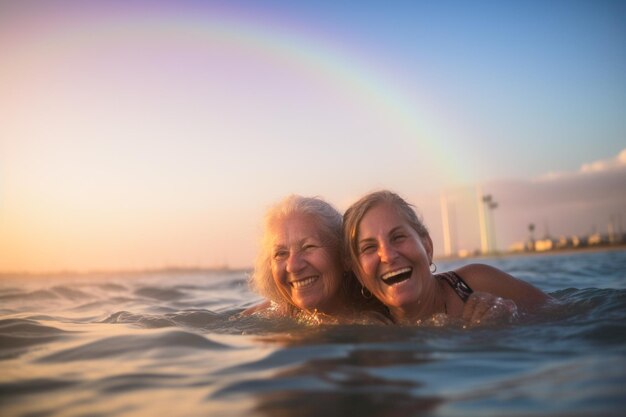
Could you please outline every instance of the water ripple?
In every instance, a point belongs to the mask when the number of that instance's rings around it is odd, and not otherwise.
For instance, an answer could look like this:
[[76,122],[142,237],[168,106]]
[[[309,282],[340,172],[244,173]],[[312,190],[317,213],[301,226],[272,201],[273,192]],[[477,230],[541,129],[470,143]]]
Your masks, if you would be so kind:
[[229,348],[229,346],[213,341],[205,337],[192,333],[180,331],[170,331],[165,333],[115,336],[102,339],[73,348],[63,350],[43,357],[38,360],[42,363],[61,362],[67,362],[85,360],[98,360],[113,357],[141,357],[150,352],[165,357],[181,353],[175,348],[210,350],[220,350]]
[[26,352],[25,348],[49,343],[61,339],[70,333],[57,328],[40,324],[34,320],[24,319],[5,319],[0,321],[0,359],[8,359],[17,357]]

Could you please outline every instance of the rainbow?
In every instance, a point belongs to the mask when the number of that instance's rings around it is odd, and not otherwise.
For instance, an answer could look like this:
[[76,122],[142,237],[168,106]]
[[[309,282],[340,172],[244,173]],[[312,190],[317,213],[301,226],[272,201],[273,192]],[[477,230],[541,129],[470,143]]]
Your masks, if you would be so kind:
[[[189,41],[217,45],[260,55],[266,60],[275,62],[319,79],[362,103],[367,103],[375,114],[391,122],[409,143],[409,147],[421,158],[431,159],[440,170],[441,180],[447,184],[455,184],[468,179],[467,156],[460,158],[463,153],[453,149],[451,144],[453,135],[432,122],[433,117],[409,95],[392,87],[388,81],[391,77],[382,75],[369,64],[362,64],[355,56],[319,40],[323,38],[304,34],[292,29],[277,29],[286,25],[262,26],[251,18],[222,12],[212,15],[205,11],[192,15],[189,11],[174,13],[162,10],[155,13],[138,10],[132,14],[111,13],[106,17],[98,20],[99,24],[91,23],[78,29],[82,39],[88,39],[94,34],[107,36],[110,41],[112,37],[118,37],[120,43],[130,35],[140,33],[153,39],[163,38],[164,42],[175,40]],[[74,31],[69,42],[81,42]]]
[[[417,155],[429,155],[442,170],[441,174],[445,183],[452,184],[466,182],[468,170],[463,166],[467,164],[457,156],[463,153],[448,148],[450,134],[430,123],[429,118],[409,96],[391,87],[388,78],[368,69],[372,66],[361,63],[353,57],[329,46],[291,32],[287,33],[250,23],[243,25],[239,22],[228,23],[185,20],[180,23],[180,30],[233,48],[244,49],[289,66],[295,70],[310,74],[334,86],[338,90],[342,90],[362,103],[369,103],[373,111],[390,121],[411,141],[410,145]],[[167,25],[177,25],[171,22]]]

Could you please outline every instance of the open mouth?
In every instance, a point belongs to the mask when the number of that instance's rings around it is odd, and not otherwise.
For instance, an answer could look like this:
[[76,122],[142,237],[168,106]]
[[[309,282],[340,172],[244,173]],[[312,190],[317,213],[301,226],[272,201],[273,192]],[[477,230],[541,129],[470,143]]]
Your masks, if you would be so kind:
[[312,276],[299,280],[293,281],[289,283],[293,288],[297,289],[301,289],[309,286],[316,282],[318,280],[319,276]]
[[404,281],[410,278],[412,272],[412,268],[408,267],[400,269],[383,274],[381,278],[385,284],[389,285],[393,285]]

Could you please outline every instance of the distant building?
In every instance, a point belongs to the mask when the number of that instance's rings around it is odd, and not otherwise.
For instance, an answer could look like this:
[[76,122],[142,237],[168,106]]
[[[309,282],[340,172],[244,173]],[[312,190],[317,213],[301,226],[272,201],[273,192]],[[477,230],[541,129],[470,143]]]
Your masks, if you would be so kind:
[[599,245],[606,242],[603,236],[599,233],[594,233],[588,237],[588,245],[592,246],[595,245]]
[[526,252],[542,252],[584,248],[590,246],[622,246],[626,240],[626,234],[622,233],[604,234],[597,232],[587,236],[561,236],[557,239],[553,239],[547,234],[543,239],[535,240],[531,238],[524,242],[516,242],[509,246],[508,250],[513,253]]
[[539,252],[548,251],[552,250],[556,248],[556,241],[550,238],[543,238],[545,239],[536,240],[535,243],[534,248],[535,246],[535,251]]
[[561,236],[556,243],[556,249],[565,249],[570,248],[573,246],[571,238],[566,236]]
[[523,252],[528,250],[527,243],[528,242],[515,242],[509,246],[509,251],[514,252]]

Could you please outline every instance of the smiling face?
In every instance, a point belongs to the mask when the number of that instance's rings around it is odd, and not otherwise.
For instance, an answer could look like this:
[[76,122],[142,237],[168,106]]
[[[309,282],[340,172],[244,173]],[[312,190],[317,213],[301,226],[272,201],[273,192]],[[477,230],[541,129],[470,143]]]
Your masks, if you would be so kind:
[[430,266],[432,255],[432,242],[428,236],[422,238],[401,213],[389,203],[381,203],[374,206],[367,211],[360,222],[357,229],[357,257],[359,265],[358,272],[360,280],[370,291],[375,296],[391,309],[409,310],[418,302],[428,286],[432,284]]
[[272,237],[271,248],[271,266],[272,276],[277,287],[280,291],[292,304],[301,309],[327,311],[333,309],[336,302],[344,272],[338,246],[329,243],[315,218],[311,215],[295,214],[274,222],[271,228]]

